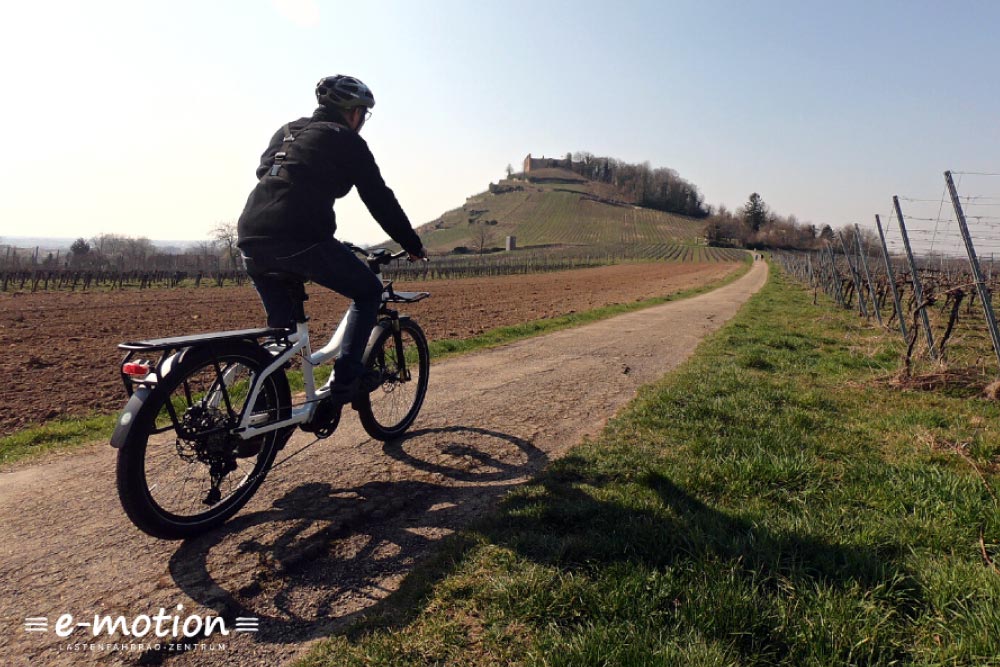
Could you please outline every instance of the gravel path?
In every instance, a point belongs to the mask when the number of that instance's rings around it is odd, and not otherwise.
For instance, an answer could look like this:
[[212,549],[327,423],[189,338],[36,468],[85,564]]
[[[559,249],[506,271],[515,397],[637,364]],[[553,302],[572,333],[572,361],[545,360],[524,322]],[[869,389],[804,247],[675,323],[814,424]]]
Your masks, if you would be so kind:
[[[767,265],[758,262],[747,275],[727,286],[701,296],[433,364],[427,401],[413,431],[401,442],[384,445],[366,437],[353,414],[347,413],[339,431],[272,472],[256,497],[222,529],[202,538],[182,543],[157,541],[140,534],[123,516],[114,488],[114,451],[103,443],[0,474],[0,620],[0,665],[136,664],[211,665],[279,664],[390,595],[435,542],[491,508],[501,496],[603,426],[644,385],[655,380],[687,358],[704,336],[720,327],[767,280]],[[69,613],[79,622],[93,620],[94,615],[154,616],[163,607],[167,614],[259,618],[259,631],[210,640],[201,648],[185,651],[89,650],[88,643],[108,641],[81,626],[63,640],[54,631],[56,617]],[[26,632],[25,618],[46,616],[48,632]],[[282,454],[289,454],[309,444],[313,439],[299,431]]]

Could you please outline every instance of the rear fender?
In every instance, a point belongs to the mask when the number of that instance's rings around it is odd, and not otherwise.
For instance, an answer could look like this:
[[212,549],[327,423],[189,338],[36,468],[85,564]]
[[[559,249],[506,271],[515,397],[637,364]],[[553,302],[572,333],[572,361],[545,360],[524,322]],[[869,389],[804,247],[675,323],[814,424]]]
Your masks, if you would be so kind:
[[116,449],[120,449],[128,443],[134,425],[145,417],[143,408],[149,398],[156,389],[159,383],[163,382],[170,372],[179,366],[191,348],[186,348],[179,352],[169,355],[160,365],[156,384],[150,385],[139,384],[134,390],[121,413],[118,419],[110,441],[111,446]]
[[110,440],[111,446],[116,449],[121,449],[129,443],[133,427],[145,417],[143,409],[148,399],[154,390],[148,387],[140,386],[134,392],[127,402],[117,421]]

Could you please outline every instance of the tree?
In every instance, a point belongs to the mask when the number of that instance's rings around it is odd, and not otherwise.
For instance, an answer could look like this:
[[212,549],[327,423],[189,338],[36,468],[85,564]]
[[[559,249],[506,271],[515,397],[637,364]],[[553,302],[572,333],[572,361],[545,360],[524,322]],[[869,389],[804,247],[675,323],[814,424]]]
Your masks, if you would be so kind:
[[146,264],[146,260],[154,253],[155,248],[150,240],[144,237],[126,239],[125,247],[123,253],[125,264],[128,269],[136,269],[143,268]]
[[749,233],[742,218],[732,213],[723,205],[716,213],[709,218],[704,228],[704,234],[709,245],[722,246],[732,246],[737,247],[746,245]]
[[237,245],[238,236],[237,223],[234,221],[219,222],[212,231],[212,238],[219,242],[228,259],[228,264],[230,269],[234,270],[240,267],[238,263],[240,254]]
[[91,241],[91,248],[99,255],[102,260],[108,260],[123,255],[128,238],[124,236],[115,234],[104,233],[94,237]]
[[76,266],[82,266],[87,265],[91,248],[90,244],[82,237],[76,240],[70,247],[71,257],[71,265]]
[[493,241],[493,233],[487,225],[483,224],[478,226],[473,234],[473,244],[478,254],[484,254]]
[[509,163],[506,168],[507,178],[511,178],[512,174],[513,174],[514,170],[511,164]]
[[197,269],[200,271],[205,270],[213,270],[218,268],[218,245],[214,242],[202,241],[189,248],[185,254],[196,256]]
[[754,192],[750,196],[748,201],[745,205],[743,211],[744,220],[753,233],[757,233],[769,220],[769,212],[767,207],[758,193]]

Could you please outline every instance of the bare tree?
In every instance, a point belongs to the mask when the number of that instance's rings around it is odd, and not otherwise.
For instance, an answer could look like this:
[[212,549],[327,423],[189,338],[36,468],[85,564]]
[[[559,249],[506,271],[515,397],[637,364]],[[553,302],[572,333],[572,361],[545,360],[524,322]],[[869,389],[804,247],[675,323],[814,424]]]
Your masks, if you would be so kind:
[[218,262],[218,247],[215,242],[201,241],[187,250],[186,254],[197,256],[197,266],[198,270],[212,270],[217,268]]
[[148,259],[154,252],[155,248],[150,240],[145,237],[127,238],[123,254],[128,269],[137,269],[143,267]]
[[233,270],[239,268],[239,259],[240,255],[237,245],[238,236],[237,223],[234,221],[226,221],[224,222],[219,222],[212,231],[212,238],[220,244],[227,257],[229,268]]
[[476,249],[478,254],[484,254],[491,245],[493,241],[493,233],[489,226],[482,224],[477,226],[472,238],[473,244]]
[[92,239],[90,243],[92,250],[102,263],[111,263],[116,258],[121,257],[124,253],[128,238],[122,235],[107,233],[102,233]]

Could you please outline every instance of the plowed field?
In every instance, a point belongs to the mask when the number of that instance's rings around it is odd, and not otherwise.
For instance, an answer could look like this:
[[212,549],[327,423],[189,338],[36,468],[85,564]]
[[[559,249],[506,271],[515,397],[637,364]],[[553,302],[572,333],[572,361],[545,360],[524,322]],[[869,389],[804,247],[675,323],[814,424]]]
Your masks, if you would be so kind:
[[[138,291],[0,294],[0,434],[9,434],[26,426],[66,416],[115,411],[125,401],[117,366],[121,356],[115,344],[127,340],[264,326],[263,310],[252,287],[201,288]],[[735,270],[738,265],[717,263],[669,263],[622,265],[544,274],[398,284],[398,290],[429,290],[433,297],[404,309],[421,323],[430,339],[465,338],[496,327],[669,294],[712,282]],[[346,309],[344,298],[310,284],[308,308],[315,339],[323,343]]]

